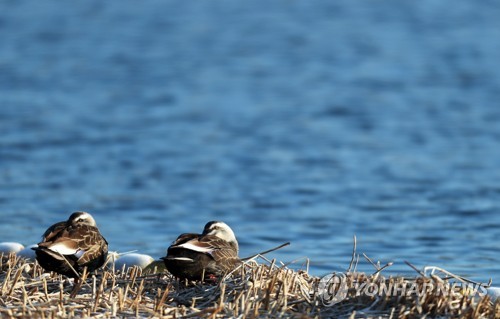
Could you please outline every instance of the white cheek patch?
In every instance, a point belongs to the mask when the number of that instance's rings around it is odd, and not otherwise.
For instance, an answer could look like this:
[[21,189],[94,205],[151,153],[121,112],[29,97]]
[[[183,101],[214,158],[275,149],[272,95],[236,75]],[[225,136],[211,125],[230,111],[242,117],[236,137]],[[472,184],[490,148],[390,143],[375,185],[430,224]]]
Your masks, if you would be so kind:
[[213,248],[207,247],[202,247],[195,245],[192,244],[188,242],[178,246],[176,247],[181,247],[186,249],[203,253],[211,253],[213,250]]
[[48,247],[48,248],[53,251],[63,255],[72,255],[77,253],[78,251],[77,249],[71,248],[67,246],[63,243],[58,243]]

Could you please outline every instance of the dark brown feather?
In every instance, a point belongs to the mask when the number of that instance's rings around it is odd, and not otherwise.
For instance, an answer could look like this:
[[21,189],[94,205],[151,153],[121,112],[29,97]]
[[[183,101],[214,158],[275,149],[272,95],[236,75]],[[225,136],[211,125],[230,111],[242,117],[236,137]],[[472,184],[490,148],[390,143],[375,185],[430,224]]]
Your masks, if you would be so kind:
[[[241,263],[237,251],[233,245],[217,236],[193,234],[182,234],[176,240],[168,249],[167,256],[163,258],[166,267],[173,275],[182,279],[198,280],[212,276],[221,276],[231,271]],[[208,251],[202,252],[181,246],[186,244],[192,245]]]
[[42,238],[43,242],[50,241],[51,241],[53,237],[66,227],[67,223],[67,221],[63,221],[55,224],[48,228],[42,236]]
[[[108,251],[108,243],[100,233],[97,227],[79,223],[72,224],[69,219],[67,222],[60,222],[53,225],[47,229],[43,236],[42,240],[35,249],[37,261],[45,270],[52,271],[71,277],[76,278],[82,273],[85,266],[91,272],[99,268],[105,263]],[[50,249],[55,245],[63,245],[77,251],[75,254],[63,255]]]

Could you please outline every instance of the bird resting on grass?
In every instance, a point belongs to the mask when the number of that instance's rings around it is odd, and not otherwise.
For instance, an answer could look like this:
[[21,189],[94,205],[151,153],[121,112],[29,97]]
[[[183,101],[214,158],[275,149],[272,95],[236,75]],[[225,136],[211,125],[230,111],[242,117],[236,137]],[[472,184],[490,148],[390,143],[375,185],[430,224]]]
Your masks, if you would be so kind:
[[210,221],[205,226],[201,234],[186,233],[179,236],[167,250],[167,256],[161,258],[169,272],[180,279],[197,280],[214,279],[222,276],[228,273],[237,267],[242,262],[238,256],[238,243],[232,230],[226,223],[219,221]]
[[108,252],[108,244],[97,228],[94,218],[88,212],[76,212],[71,215],[67,221],[59,222],[49,227],[42,236],[42,240],[37,247],[33,247],[36,254],[36,259],[41,266],[48,271],[53,271],[71,278],[79,279],[85,268],[90,273],[103,266],[106,260]]

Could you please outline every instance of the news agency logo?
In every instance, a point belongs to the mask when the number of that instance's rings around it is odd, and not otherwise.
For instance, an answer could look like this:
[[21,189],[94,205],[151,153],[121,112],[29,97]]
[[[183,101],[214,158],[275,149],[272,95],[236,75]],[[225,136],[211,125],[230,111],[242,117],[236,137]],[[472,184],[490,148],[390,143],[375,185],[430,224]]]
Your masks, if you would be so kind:
[[332,306],[342,301],[347,297],[348,289],[346,278],[345,274],[341,273],[333,273],[325,276],[321,278],[318,287],[318,295],[321,301],[324,306]]
[[[384,296],[405,296],[418,295],[420,298],[427,294],[431,294],[439,296],[449,296],[456,293],[466,296],[477,296],[481,297],[487,294],[486,285],[478,283],[471,283],[459,281],[457,282],[434,282],[432,281],[420,283],[416,281],[388,282],[355,282],[351,282],[351,292],[350,296],[357,297],[363,295],[371,297]],[[318,284],[317,293],[320,300],[324,306],[332,306],[346,299],[349,291],[346,275],[342,273],[332,273],[321,278]]]

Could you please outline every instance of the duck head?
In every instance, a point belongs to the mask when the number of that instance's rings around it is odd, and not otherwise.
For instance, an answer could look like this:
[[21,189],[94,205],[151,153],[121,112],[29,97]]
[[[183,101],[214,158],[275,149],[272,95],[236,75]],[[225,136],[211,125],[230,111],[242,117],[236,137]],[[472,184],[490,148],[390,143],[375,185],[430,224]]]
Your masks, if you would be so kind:
[[231,228],[225,223],[221,221],[209,221],[205,226],[202,235],[212,235],[220,238],[230,243],[238,252],[238,243],[236,239],[235,235]]
[[86,225],[96,227],[96,223],[93,217],[88,213],[79,211],[80,212],[74,212],[69,218],[67,223],[71,225]]

